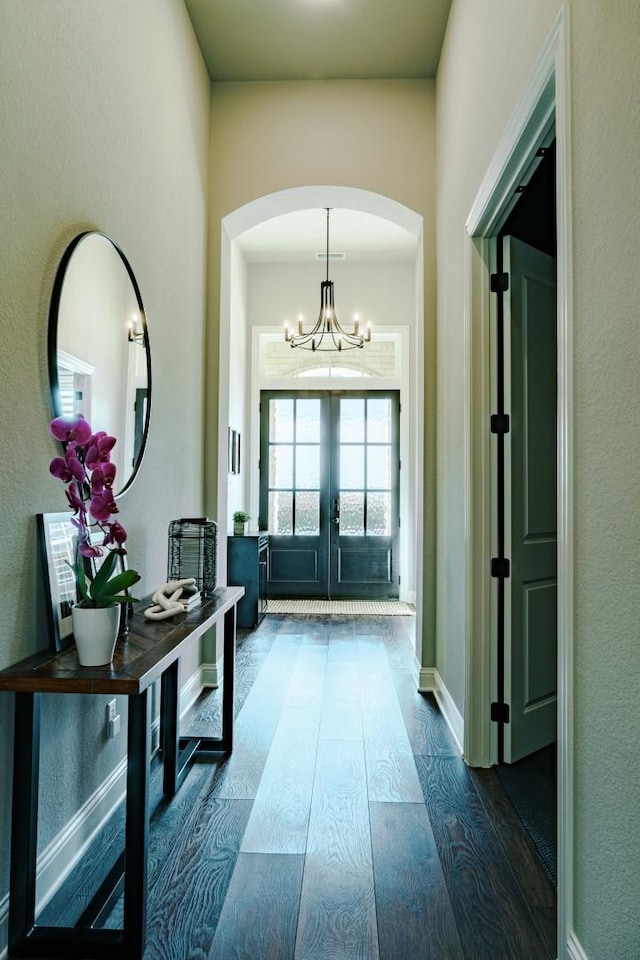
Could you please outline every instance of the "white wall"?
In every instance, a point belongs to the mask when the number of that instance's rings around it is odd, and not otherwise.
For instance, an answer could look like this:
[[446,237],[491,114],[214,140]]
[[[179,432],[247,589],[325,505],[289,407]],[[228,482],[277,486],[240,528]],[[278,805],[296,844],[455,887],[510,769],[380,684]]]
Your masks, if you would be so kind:
[[[342,326],[349,330],[352,326],[354,314],[358,313],[363,324],[371,321],[373,325],[401,325],[415,326],[415,263],[338,263],[330,265],[330,280],[334,281],[334,290],[336,314]],[[251,263],[249,267],[249,317],[251,325],[283,325],[286,319],[294,327],[300,312],[307,327],[316,322],[320,307],[320,285],[326,276],[324,264],[273,264]]]
[[[48,433],[50,410],[47,365],[47,318],[55,270],[70,239],[86,229],[99,229],[114,239],[126,253],[138,280],[148,317],[153,366],[152,417],[148,448],[138,479],[120,502],[122,520],[129,533],[130,561],[141,572],[140,597],[165,579],[168,520],[202,511],[202,361],[210,84],[182,0],[55,0],[2,0],[0,42],[0,195],[3,199],[0,220],[0,369],[4,456],[0,459],[1,549],[0,558],[0,667],[7,666],[46,644],[38,576],[35,513],[65,509],[63,487],[50,478],[47,465],[57,448]],[[41,798],[41,844],[49,842],[123,756],[124,736],[108,742],[104,735],[104,704],[101,698],[45,697],[42,763],[46,783]],[[11,769],[12,697],[0,694],[0,904],[7,887]]]
[[[582,0],[571,5],[571,50],[574,242],[575,592],[575,930],[589,960],[635,960],[640,954],[640,766],[636,761],[640,739],[638,612],[640,608],[640,521],[636,477],[640,467],[638,370],[640,357],[637,316],[640,288],[637,251],[637,215],[640,199],[636,157],[640,136],[639,5],[628,0],[605,6],[596,0]],[[464,613],[466,581],[463,515],[464,417],[462,385],[464,297],[464,223],[499,140],[559,10],[558,0],[484,0],[454,0],[437,82],[438,220],[438,667],[459,708],[464,711]]]
[[[229,533],[232,529],[232,514],[239,509],[248,512],[249,500],[248,457],[249,422],[248,411],[248,385],[250,381],[251,361],[251,338],[249,328],[248,300],[249,296],[247,264],[238,244],[234,243],[231,249],[231,265],[230,288],[231,303],[229,336],[230,340],[230,352],[236,373],[229,381],[229,426],[241,433],[241,474],[228,474],[228,516],[218,520]],[[221,456],[224,456],[224,442],[221,451]]]

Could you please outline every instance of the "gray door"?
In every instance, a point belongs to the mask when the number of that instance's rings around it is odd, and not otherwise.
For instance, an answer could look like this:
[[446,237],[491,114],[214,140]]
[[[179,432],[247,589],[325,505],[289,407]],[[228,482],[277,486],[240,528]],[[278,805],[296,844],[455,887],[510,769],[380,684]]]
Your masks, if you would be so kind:
[[398,518],[398,429],[399,403],[398,392],[266,391],[261,394],[260,525],[270,532],[268,591],[270,597],[315,598],[360,598],[385,599],[398,597],[399,579],[397,566]]
[[556,356],[556,260],[509,236],[503,242],[504,269],[509,275],[509,290],[505,297],[505,409],[510,410],[511,422],[505,450],[505,522],[507,555],[511,557],[511,577],[506,581],[505,634],[506,672],[506,697],[510,705],[510,723],[505,725],[505,760],[512,763],[556,740],[557,636],[556,427],[557,391]]

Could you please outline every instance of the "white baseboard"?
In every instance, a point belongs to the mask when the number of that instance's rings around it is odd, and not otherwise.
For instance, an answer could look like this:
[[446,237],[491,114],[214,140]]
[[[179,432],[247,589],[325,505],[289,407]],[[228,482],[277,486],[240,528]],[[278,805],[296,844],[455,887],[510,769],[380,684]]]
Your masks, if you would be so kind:
[[464,721],[437,668],[424,668],[420,669],[418,689],[422,692],[433,692],[442,714],[453,736],[460,754],[463,755],[464,729]]
[[590,960],[580,943],[574,931],[571,930],[567,944],[567,950],[566,952],[567,960]]
[[434,692],[438,687],[438,680],[439,676],[438,671],[434,668],[419,667],[419,673],[418,688],[420,692]]
[[216,663],[203,663],[200,667],[200,680],[201,688],[217,688],[222,674],[223,657]]
[[[38,897],[36,908],[36,914],[49,902],[126,794],[126,781],[127,761],[125,757],[38,857],[36,868]],[[222,659],[217,663],[203,663],[193,674],[182,688],[180,694],[180,713],[181,719],[194,703],[204,688],[217,687],[221,673]],[[7,960],[8,931],[9,893],[0,899],[0,960]],[[152,743],[156,741],[160,718],[156,718],[152,725]]]

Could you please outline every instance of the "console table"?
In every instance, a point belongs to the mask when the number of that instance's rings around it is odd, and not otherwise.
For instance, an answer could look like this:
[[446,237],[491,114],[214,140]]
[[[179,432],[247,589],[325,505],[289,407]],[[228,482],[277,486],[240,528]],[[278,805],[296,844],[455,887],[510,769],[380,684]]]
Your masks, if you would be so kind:
[[[41,651],[0,673],[0,690],[15,692],[15,717],[9,920],[9,957],[112,958],[140,960],[146,943],[147,869],[149,825],[149,788],[151,709],[150,686],[161,679],[161,738],[164,795],[174,796],[193,759],[215,760],[230,754],[233,744],[236,607],[244,592],[242,587],[217,588],[212,599],[170,620],[152,621],[143,618],[144,602],[135,605],[127,637],[118,641],[112,664],[99,667],[79,667],[74,645],[57,654]],[[36,857],[40,739],[40,703],[42,693],[128,695],[127,766],[125,849],[74,927],[38,926],[35,919]],[[224,624],[222,737],[182,738],[179,733],[179,671],[181,654],[219,620]],[[95,927],[124,891],[124,921],[122,929],[104,929]]]

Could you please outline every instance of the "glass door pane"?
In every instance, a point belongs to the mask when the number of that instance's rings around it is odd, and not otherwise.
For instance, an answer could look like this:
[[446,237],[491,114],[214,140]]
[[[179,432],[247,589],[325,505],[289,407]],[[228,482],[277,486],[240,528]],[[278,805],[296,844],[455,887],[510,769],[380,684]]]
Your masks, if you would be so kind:
[[323,435],[323,416],[326,422],[328,398],[321,393],[305,392],[287,395],[266,392],[262,395],[261,436],[261,522],[267,523],[270,537],[269,576],[268,587],[271,596],[293,596],[297,595],[326,596],[328,591],[327,576],[328,535],[321,522],[327,523],[327,461],[326,439]]
[[332,432],[333,456],[331,501],[333,522],[331,532],[330,565],[330,588],[332,596],[382,598],[398,596],[398,573],[397,569],[399,464],[398,441],[399,402],[397,393],[370,393],[336,395],[333,403]]
[[393,467],[393,432],[391,399],[385,398],[368,398],[341,398],[339,402],[339,472],[340,526],[342,535],[391,536],[391,494],[394,484]]

